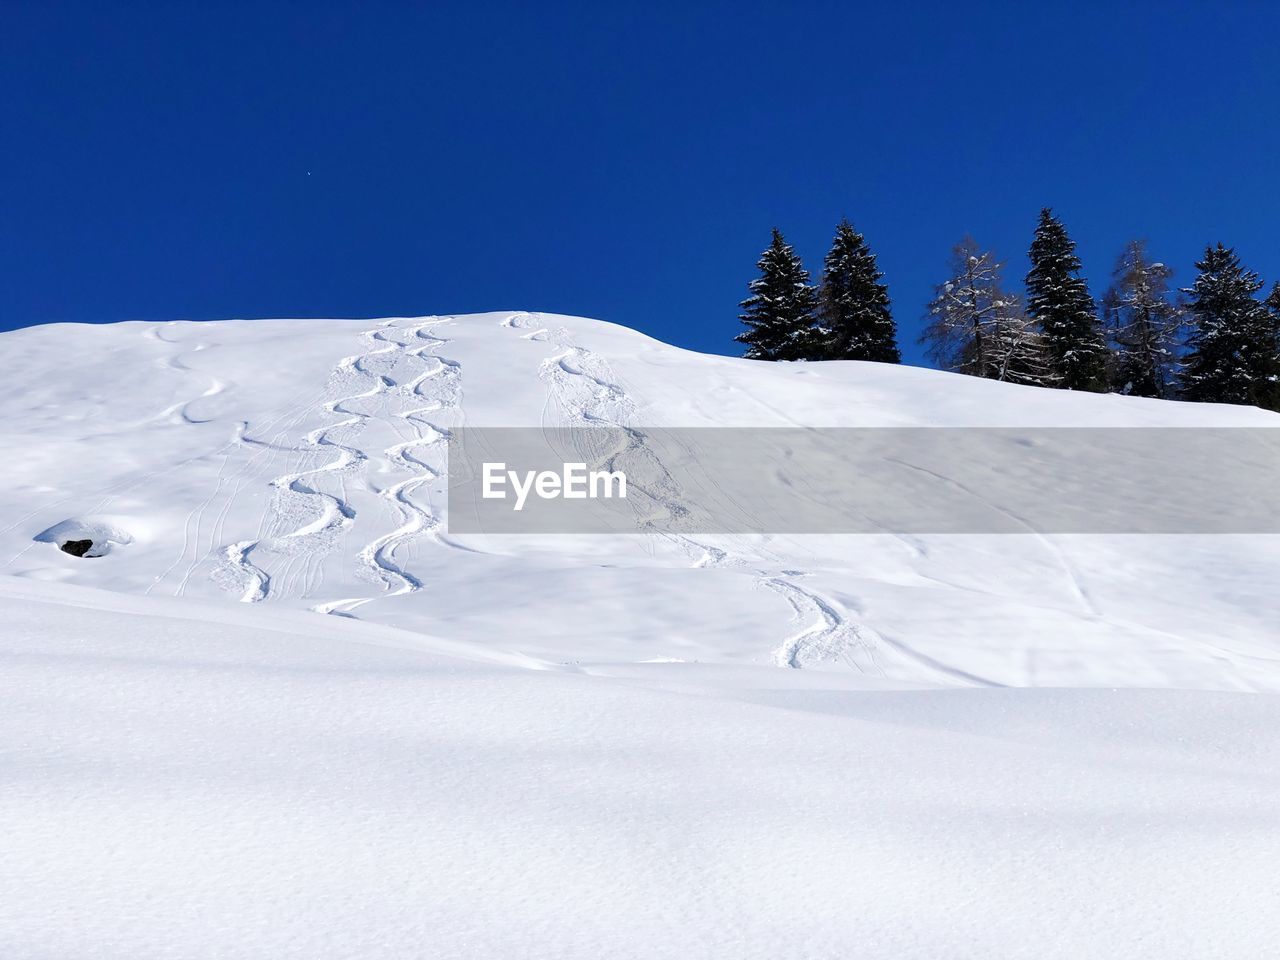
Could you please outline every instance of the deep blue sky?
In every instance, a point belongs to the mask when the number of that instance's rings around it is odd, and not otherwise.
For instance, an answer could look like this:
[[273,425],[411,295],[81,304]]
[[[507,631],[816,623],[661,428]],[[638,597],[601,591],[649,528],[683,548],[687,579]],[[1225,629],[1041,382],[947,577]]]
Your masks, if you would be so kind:
[[1206,242],[1223,240],[1269,280],[1280,279],[1280,12],[1278,4],[917,4],[713,4],[143,3],[0,2],[0,329],[51,321],[287,316],[358,317],[523,308],[610,318],[688,348],[735,353],[736,304],[776,223],[816,271],[838,218],[848,215],[881,258],[910,361],[924,303],[945,272],[949,247],[967,231],[1005,258],[1019,284],[1038,208],[1052,204],[1079,243],[1092,289],[1098,294],[1123,242],[1141,235],[1186,283]]

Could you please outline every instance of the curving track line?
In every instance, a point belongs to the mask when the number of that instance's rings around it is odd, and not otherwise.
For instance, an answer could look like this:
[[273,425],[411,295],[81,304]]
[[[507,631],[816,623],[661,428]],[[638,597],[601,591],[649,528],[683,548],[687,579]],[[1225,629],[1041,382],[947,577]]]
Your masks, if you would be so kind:
[[348,598],[321,603],[311,608],[317,612],[352,617],[353,611],[377,599],[418,592],[425,584],[396,556],[417,539],[427,536],[449,546],[441,534],[442,520],[413,496],[419,488],[443,476],[449,430],[440,423],[440,414],[459,409],[462,400],[461,365],[439,353],[450,340],[434,335],[437,328],[452,323],[452,318],[435,318],[406,329],[409,339],[395,342],[393,346],[424,366],[420,374],[396,389],[402,408],[392,416],[412,430],[412,436],[392,444],[382,452],[385,459],[409,476],[378,491],[399,516],[399,525],[363,546],[358,557],[370,579],[382,585],[383,592],[375,596]]
[[[271,598],[276,578],[254,560],[254,553],[261,550],[284,555],[288,561],[278,577],[288,580],[300,557],[305,573],[317,555],[328,554],[340,535],[354,522],[355,512],[345,498],[322,491],[316,484],[326,475],[343,477],[361,468],[367,460],[365,453],[348,441],[347,434],[357,431],[372,415],[349,405],[381,395],[394,385],[388,378],[370,369],[372,358],[399,349],[396,343],[388,342],[381,327],[364,334],[367,350],[340,360],[331,374],[328,392],[342,394],[321,404],[324,414],[343,418],[311,431],[305,438],[304,454],[314,459],[327,450],[335,451],[337,456],[311,467],[282,474],[270,482],[276,493],[262,519],[257,537],[223,546],[224,565],[241,584],[243,602],[260,602]],[[283,526],[287,529],[272,533],[267,530]],[[367,383],[365,390],[350,388]]]
[[[565,419],[582,425],[609,427],[621,431],[626,439],[620,447],[600,458],[601,451],[583,451],[584,458],[593,452],[611,470],[626,470],[630,489],[637,489],[653,502],[648,518],[641,523],[680,547],[689,557],[692,566],[700,568],[757,565],[761,558],[743,556],[708,540],[654,529],[660,516],[664,525],[687,514],[678,484],[646,444],[644,433],[633,425],[636,407],[603,358],[571,342],[567,330],[542,328],[532,314],[515,314],[502,321],[504,327],[526,331],[524,337],[551,343],[561,351],[543,361],[540,376],[549,383],[552,399]],[[865,670],[853,654],[864,651],[869,664],[874,665],[874,646],[867,633],[851,620],[839,604],[794,582],[806,572],[757,570],[755,581],[781,595],[792,608],[793,617],[807,623],[802,629],[784,639],[772,658],[780,665],[797,669],[826,660],[841,659],[855,669]],[[632,480],[635,464],[642,464],[647,482],[636,485]]]

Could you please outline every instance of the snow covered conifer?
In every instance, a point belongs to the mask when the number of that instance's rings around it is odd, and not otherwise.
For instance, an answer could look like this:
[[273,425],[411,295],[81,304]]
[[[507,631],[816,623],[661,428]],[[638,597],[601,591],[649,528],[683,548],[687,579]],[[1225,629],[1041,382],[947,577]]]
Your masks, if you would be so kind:
[[1183,315],[1180,306],[1170,300],[1169,281],[1173,271],[1163,264],[1150,261],[1144,241],[1132,241],[1124,248],[1113,273],[1113,283],[1104,297],[1104,316],[1112,344],[1111,391],[1123,394],[1162,398],[1170,396],[1177,363],[1177,346]]
[[1275,315],[1254,296],[1263,285],[1257,274],[1244,268],[1234,250],[1220,244],[1207,248],[1204,258],[1196,264],[1199,274],[1193,286],[1186,290],[1193,328],[1188,341],[1189,351],[1182,377],[1184,395],[1190,400],[1253,405],[1275,405],[1278,377]]
[[757,263],[761,276],[749,284],[751,296],[740,304],[744,311],[739,318],[748,329],[737,335],[736,341],[747,345],[745,358],[765,360],[795,360],[815,358],[816,334],[814,329],[816,297],[808,272],[791,246],[786,243],[780,231],[775,228],[772,233],[772,241]]
[[972,237],[965,236],[952,250],[952,277],[936,288],[936,295],[927,308],[927,324],[919,341],[926,346],[929,357],[942,368],[984,378],[1045,385],[1049,380],[1041,339],[1024,314],[1016,296],[1006,293],[1001,286],[1003,266],[990,251],[983,251]]
[[1078,275],[1081,264],[1075,253],[1075,244],[1069,237],[1062,223],[1046,208],[1041,211],[1040,220],[1029,254],[1032,265],[1026,279],[1028,312],[1040,327],[1057,386],[1068,389],[1098,391],[1105,389],[1108,358],[1105,339],[1084,279]]
[[1265,302],[1269,313],[1268,336],[1273,349],[1269,376],[1269,386],[1260,400],[1260,406],[1280,412],[1280,282],[1276,282]]
[[819,299],[825,359],[844,359],[899,363],[901,359],[887,288],[881,281],[883,274],[878,270],[875,257],[862,234],[856,232],[846,219],[839,224],[830,250],[826,257]]

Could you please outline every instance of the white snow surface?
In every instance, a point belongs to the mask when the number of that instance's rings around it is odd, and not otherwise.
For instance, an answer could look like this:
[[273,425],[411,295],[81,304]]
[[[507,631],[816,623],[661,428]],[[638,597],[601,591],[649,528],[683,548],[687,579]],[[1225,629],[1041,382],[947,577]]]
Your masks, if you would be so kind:
[[[509,312],[369,321],[245,321],[53,325],[0,334],[0,493],[0,956],[20,958],[781,957],[1260,957],[1280,938],[1280,703],[1280,538],[1273,536],[464,536],[447,532],[445,436],[455,426],[1280,426],[1264,411],[1023,388],[913,368],[854,363],[768,364],[690,353],[598,320]],[[73,558],[57,544],[88,537],[103,555]]]

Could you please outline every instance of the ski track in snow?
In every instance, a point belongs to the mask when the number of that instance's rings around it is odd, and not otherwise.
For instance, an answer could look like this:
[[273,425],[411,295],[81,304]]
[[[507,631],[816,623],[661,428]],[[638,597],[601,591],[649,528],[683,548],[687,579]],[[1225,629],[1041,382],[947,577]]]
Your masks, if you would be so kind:
[[[415,494],[444,474],[448,429],[443,423],[461,407],[461,366],[439,352],[451,341],[437,334],[452,318],[432,318],[402,327],[393,319],[363,334],[365,350],[338,361],[322,394],[248,437],[249,423],[239,423],[231,441],[212,455],[223,457],[213,490],[187,517],[180,554],[156,582],[164,582],[187,561],[174,592],[181,595],[206,556],[220,558],[213,577],[239,592],[241,601],[255,604],[278,596],[311,596],[319,587],[319,565],[353,526],[356,514],[345,493],[348,480],[366,474],[372,454],[358,445],[360,435],[374,418],[390,424],[400,438],[377,456],[405,477],[376,491],[396,519],[394,527],[368,541],[357,554],[361,577],[380,588],[375,595],[343,598],[312,605],[316,612],[345,616],[376,600],[420,591],[424,585],[402,557],[420,538],[463,549],[443,535],[441,519]],[[691,567],[750,569],[757,585],[775,592],[788,604],[798,627],[775,648],[771,659],[780,666],[798,669],[836,661],[860,672],[884,675],[884,657],[908,660],[946,682],[987,685],[991,682],[937,661],[856,621],[841,603],[800,582],[810,571],[767,566],[772,558],[756,550],[746,553],[720,541],[669,531],[689,512],[677,483],[652,450],[636,420],[638,408],[603,357],[574,342],[566,329],[542,326],[535,314],[511,314],[500,323],[532,342],[547,343],[555,351],[541,362],[538,375],[549,386],[542,416],[544,430],[564,426],[608,428],[612,449],[582,443],[578,457],[626,472],[640,525],[684,552]],[[269,481],[274,493],[253,538],[227,543],[220,536],[232,504],[249,479],[269,468],[281,454],[300,458],[294,469]],[[207,422],[191,414],[191,405],[226,389],[217,379],[200,395],[168,406],[153,418],[196,424]],[[301,447],[289,443],[289,432],[318,406],[333,421],[308,432]],[[1079,577],[1056,545],[1042,537],[1060,560],[1087,615],[1098,616]],[[167,366],[194,373],[182,358],[207,347],[198,343],[163,361]],[[239,469],[228,473],[228,462],[236,446],[255,451]],[[420,366],[412,378],[398,382],[388,374]],[[163,343],[177,343],[151,327],[146,334]],[[324,480],[337,481],[339,494],[321,488]],[[208,515],[221,496],[221,506],[210,523]]]
[[[442,545],[455,546],[441,534],[442,520],[413,496],[420,487],[444,477],[449,430],[439,422],[443,414],[460,409],[462,393],[460,364],[438,352],[451,341],[435,335],[436,328],[453,322],[450,318],[434,318],[408,328],[393,328],[408,333],[408,339],[393,341],[394,347],[424,367],[421,372],[404,384],[394,385],[403,407],[391,414],[391,420],[411,429],[412,435],[385,448],[383,457],[409,476],[378,491],[399,516],[399,526],[367,543],[358,554],[368,578],[382,585],[383,592],[374,596],[339,599],[312,606],[316,612],[351,617],[354,610],[380,598],[418,592],[424,583],[397,558],[397,554],[419,537],[430,537]],[[374,335],[385,340],[387,334],[381,330]]]
[[[665,525],[688,514],[675,480],[648,447],[643,431],[635,426],[636,406],[603,358],[573,342],[566,329],[541,327],[535,314],[516,313],[502,321],[502,327],[524,331],[524,339],[551,344],[558,352],[543,361],[540,376],[549,383],[549,403],[557,406],[561,419],[573,426],[597,426],[621,431],[626,440],[615,451],[580,450],[582,460],[603,463],[609,471],[620,469],[627,473],[629,494],[639,492],[651,502],[641,513],[641,528],[647,527],[682,549],[696,568],[757,566],[761,558],[748,557],[715,542],[656,529],[659,517]],[[856,625],[839,603],[796,582],[807,571],[789,570],[756,570],[756,583],[781,595],[792,608],[793,617],[806,625],[784,639],[772,657],[775,663],[792,669],[836,659],[861,672],[883,673],[876,660],[876,647],[871,633]],[[549,422],[544,408],[544,430]]]
[[[340,616],[364,616],[369,603],[425,590],[435,545],[464,550],[446,534],[440,492],[449,433],[463,420],[461,367],[448,356],[451,318],[401,319],[345,328],[339,335],[355,351],[312,380],[313,395],[283,396],[250,420],[230,420],[227,394],[250,385],[218,365],[221,342],[196,325],[176,321],[131,331],[141,364],[157,374],[139,409],[94,429],[93,438],[146,428],[180,439],[181,457],[158,462],[93,490],[94,507],[76,502],[77,517],[136,513],[154,485],[165,513],[154,525],[173,534],[150,546],[162,560],[139,577],[142,592],[183,596],[210,579],[245,603],[279,600]],[[840,665],[865,673],[966,685],[996,686],[1008,676],[992,657],[971,672],[943,659],[964,660],[933,641],[916,644],[911,624],[895,625],[894,610],[863,604],[838,567],[809,553],[802,537],[786,545],[768,536],[699,535],[693,523],[697,481],[683,487],[661,461],[656,434],[646,428],[646,403],[630,393],[608,361],[582,344],[593,341],[535,313],[495,316],[486,330],[529,356],[522,372],[543,405],[541,425],[555,441],[562,427],[597,427],[574,436],[576,458],[626,472],[640,537],[627,539],[659,566],[712,568],[777,596],[764,598],[779,613],[777,637],[766,639],[764,660],[793,669]],[[1070,538],[1044,534],[1022,517],[1003,509],[1013,531],[1025,537],[1046,589],[1024,599],[1026,609],[1139,638],[1151,650],[1197,645],[1196,655],[1217,665],[1241,689],[1270,689],[1246,677],[1260,665],[1276,663],[1239,628],[1239,637],[1147,624],[1093,584],[1095,568]],[[896,583],[930,585],[1005,604],[1018,586],[964,576],[935,542],[886,530],[908,554]],[[82,496],[59,494],[25,503],[1,533]],[[1027,651],[1022,669],[1033,684],[1055,663],[1055,650]],[[900,466],[921,472],[997,510],[978,490],[917,464],[896,460]],[[783,422],[802,427],[786,410],[739,387],[729,387]],[[357,581],[338,587],[323,582],[340,568],[343,581],[354,567]],[[183,468],[194,463],[206,484],[195,486],[185,480]],[[35,539],[22,542],[11,562],[34,548]],[[317,372],[332,363],[332,353],[318,360]]]
[[[120,496],[162,475],[170,473],[195,460],[222,457],[213,491],[189,513],[184,522],[181,549],[173,561],[143,592],[149,594],[164,583],[186,560],[186,567],[174,591],[175,595],[183,595],[197,568],[210,558],[224,565],[227,552],[223,532],[231,506],[249,481],[263,470],[269,470],[281,452],[299,452],[298,448],[284,445],[290,432],[320,398],[314,397],[264,423],[260,429],[272,439],[264,441],[246,436],[249,424],[243,421],[238,424],[231,438],[212,452],[191,457],[126,482],[102,499],[90,512],[95,514],[105,510]],[[199,425],[213,422],[212,418],[195,417],[190,410],[192,404],[223,392],[227,385],[217,377],[208,376],[212,384],[199,395],[170,405],[144,421]],[[206,343],[196,343],[190,349],[156,361],[165,367],[189,373],[198,373],[183,358],[208,348]],[[160,327],[148,327],[142,335],[157,342],[185,347],[185,341],[168,339],[160,332],[176,323],[172,322]],[[255,450],[239,467],[229,474],[227,469],[235,450],[251,446]],[[266,586],[250,576],[250,586],[244,591],[256,594]],[[221,495],[222,503],[205,530],[208,513]],[[252,542],[235,545],[247,549]],[[215,581],[221,571],[214,566]]]
[[1042,543],[1061,569],[1070,594],[1082,610],[1082,615],[1091,619],[1102,619],[1103,615],[1090,594],[1083,577],[1064,549],[1049,535],[1041,531],[1024,518],[990,501],[978,492],[948,476],[895,457],[888,457],[887,461],[921,473],[950,486],[997,512],[1019,526]]
[[[873,651],[862,633],[836,605],[817,594],[799,586],[785,575],[761,577],[759,582],[782,596],[792,608],[795,619],[809,622],[803,629],[785,639],[774,655],[774,662],[779,666],[799,669],[811,664],[827,660],[839,659],[861,672],[866,672],[874,666]],[[854,655],[861,648],[870,662],[865,666],[858,663]],[[804,575],[797,571],[790,576]]]
[[[423,584],[397,557],[413,540],[427,535],[448,546],[457,546],[441,533],[441,520],[413,496],[419,487],[443,476],[448,430],[431,418],[461,406],[460,365],[437,352],[447,341],[430,332],[452,320],[435,318],[402,328],[393,319],[363,334],[365,350],[337,362],[322,393],[250,433],[251,423],[239,422],[230,441],[206,456],[223,458],[211,493],[187,515],[179,554],[146,592],[165,582],[186,562],[174,592],[181,596],[198,568],[211,556],[217,559],[211,576],[246,603],[312,595],[320,586],[320,564],[354,525],[356,512],[347,495],[348,483],[366,474],[371,455],[358,441],[372,420],[389,423],[402,439],[380,453],[390,466],[411,476],[376,491],[400,517],[397,526],[366,544],[357,555],[363,577],[383,588],[379,595],[347,598],[312,606],[315,611],[350,616],[352,610],[376,599],[420,590]],[[260,515],[257,534],[250,538],[228,543],[222,536],[231,507],[248,482],[271,468],[281,455],[295,458],[294,468],[269,481],[273,497]],[[197,397],[170,405],[152,418],[196,424],[206,422],[189,414],[188,406],[225,388],[220,382]],[[307,433],[300,445],[289,439],[299,423],[318,412],[331,421]],[[409,363],[423,368],[407,382],[399,383],[389,375]],[[227,467],[236,448],[253,451],[236,470]],[[146,335],[163,343],[172,343],[154,327]],[[188,370],[178,357],[170,357],[165,365]]]
[[[200,374],[210,379],[210,386],[202,393],[196,397],[172,404],[154,416],[152,420],[166,420],[177,423],[200,424],[211,422],[208,418],[195,417],[190,411],[191,406],[200,401],[217,395],[225,391],[227,384],[218,378],[208,374]],[[198,353],[208,348],[209,344],[200,342],[191,345],[185,352],[173,354],[159,361],[165,367],[187,373],[201,373],[189,365],[186,359],[188,355]],[[161,330],[177,322],[173,321],[161,327],[148,327],[145,333],[148,337],[161,343],[187,346],[183,341],[169,340],[162,335]]]
[[[242,602],[263,602],[276,592],[306,595],[318,587],[318,564],[355,520],[355,511],[346,498],[322,491],[316,484],[328,474],[341,479],[364,468],[368,458],[354,443],[356,436],[373,414],[352,405],[378,397],[396,384],[374,368],[382,356],[400,349],[400,345],[385,340],[384,326],[365,332],[366,350],[340,360],[330,375],[326,393],[333,397],[322,404],[322,413],[343,418],[310,431],[304,440],[302,469],[282,474],[270,482],[275,494],[260,520],[258,537],[225,545],[222,550],[226,568],[240,585]],[[253,556],[260,551],[284,558],[283,570],[270,574]],[[332,459],[315,463],[328,449],[337,453]]]

